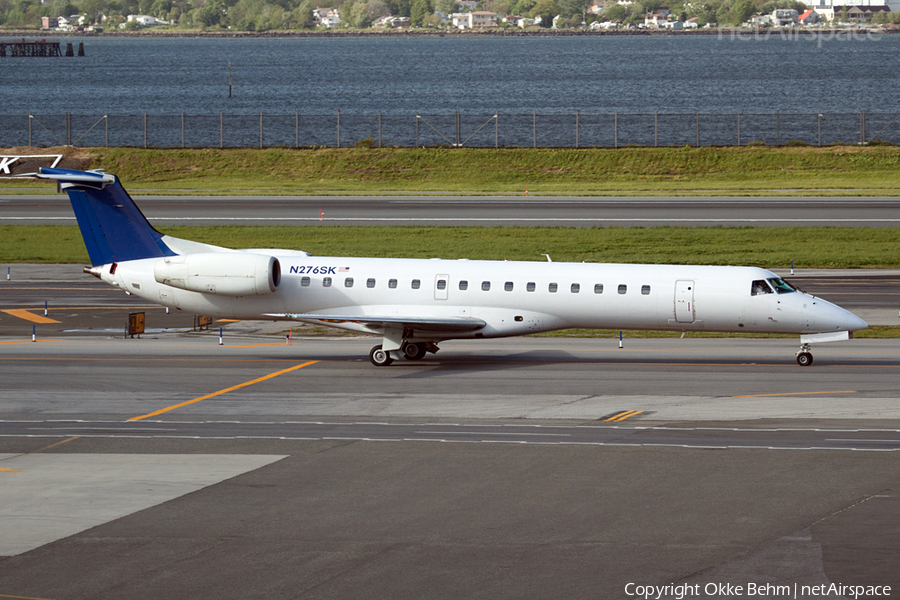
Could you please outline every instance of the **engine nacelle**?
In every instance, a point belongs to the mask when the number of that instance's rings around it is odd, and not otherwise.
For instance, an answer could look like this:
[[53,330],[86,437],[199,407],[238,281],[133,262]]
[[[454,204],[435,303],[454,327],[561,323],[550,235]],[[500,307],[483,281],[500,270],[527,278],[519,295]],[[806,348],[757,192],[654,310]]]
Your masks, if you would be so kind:
[[280,284],[281,274],[280,262],[272,256],[239,252],[220,252],[180,255],[161,259],[154,265],[154,278],[158,283],[189,291],[228,296],[239,296],[262,295],[274,292]]

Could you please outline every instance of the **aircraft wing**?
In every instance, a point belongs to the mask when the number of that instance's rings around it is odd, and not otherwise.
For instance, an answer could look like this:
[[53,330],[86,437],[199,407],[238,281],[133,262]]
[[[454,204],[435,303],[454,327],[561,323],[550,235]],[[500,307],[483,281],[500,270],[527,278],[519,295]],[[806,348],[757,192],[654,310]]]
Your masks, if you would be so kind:
[[376,326],[400,326],[407,328],[430,331],[459,332],[480,330],[486,326],[486,322],[480,319],[461,317],[451,317],[433,318],[363,315],[295,314],[291,313],[270,313],[263,316],[286,320],[300,321],[314,324],[355,323]]

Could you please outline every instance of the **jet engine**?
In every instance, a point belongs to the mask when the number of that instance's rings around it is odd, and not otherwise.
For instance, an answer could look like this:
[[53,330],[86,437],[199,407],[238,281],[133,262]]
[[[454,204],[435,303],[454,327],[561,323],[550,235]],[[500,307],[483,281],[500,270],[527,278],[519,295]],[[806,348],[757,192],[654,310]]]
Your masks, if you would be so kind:
[[272,256],[239,252],[221,252],[219,253],[200,253],[174,256],[161,259],[154,265],[154,278],[158,283],[189,291],[228,296],[241,296],[262,295],[275,292],[281,281],[281,268],[278,259]]

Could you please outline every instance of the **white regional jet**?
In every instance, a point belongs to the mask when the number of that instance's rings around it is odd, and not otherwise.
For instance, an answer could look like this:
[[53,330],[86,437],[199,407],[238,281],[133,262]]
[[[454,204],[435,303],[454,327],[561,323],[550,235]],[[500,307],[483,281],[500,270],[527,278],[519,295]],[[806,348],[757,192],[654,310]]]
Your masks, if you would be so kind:
[[286,320],[325,325],[380,336],[383,340],[369,352],[375,366],[388,366],[398,354],[415,361],[436,350],[442,340],[493,338],[570,328],[779,333],[801,335],[797,361],[801,366],[811,365],[810,343],[850,339],[852,332],[868,327],[864,321],[841,307],[799,291],[770,271],[751,267],[690,266],[491,261],[317,257],[301,251],[270,249],[233,250],[162,235],[152,227],[113,174],[43,167],[34,177],[57,181],[60,189],[68,193],[92,263],[84,271],[139,298],[196,314],[243,319]]

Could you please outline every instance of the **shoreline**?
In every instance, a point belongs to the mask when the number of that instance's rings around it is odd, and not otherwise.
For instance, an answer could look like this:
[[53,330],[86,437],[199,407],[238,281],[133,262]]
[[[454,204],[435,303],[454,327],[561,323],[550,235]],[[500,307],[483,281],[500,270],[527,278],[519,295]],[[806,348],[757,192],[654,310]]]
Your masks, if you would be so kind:
[[862,28],[798,29],[763,30],[744,28],[723,27],[714,29],[658,30],[645,29],[635,30],[526,30],[508,28],[477,30],[430,30],[426,29],[354,30],[269,31],[265,32],[148,30],[127,32],[123,31],[93,33],[44,30],[0,30],[0,38],[27,38],[31,37],[52,38],[68,37],[87,38],[115,37],[156,38],[298,38],[317,37],[332,38],[355,37],[466,37],[477,36],[500,37],[564,37],[587,36],[609,37],[632,36],[714,36],[727,37],[752,36],[762,38],[789,38],[799,36],[828,35],[826,36],[900,34],[900,26],[876,29]]

